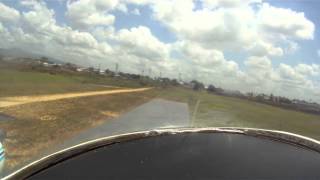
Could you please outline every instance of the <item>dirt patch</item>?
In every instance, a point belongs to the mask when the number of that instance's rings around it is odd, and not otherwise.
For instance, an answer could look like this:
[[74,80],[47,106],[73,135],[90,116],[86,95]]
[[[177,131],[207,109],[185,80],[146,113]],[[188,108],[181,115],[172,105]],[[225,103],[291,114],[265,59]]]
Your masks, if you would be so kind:
[[119,116],[119,113],[110,111],[101,111],[102,114],[108,116],[113,117],[111,118],[115,118]]
[[96,91],[77,93],[71,93],[59,94],[51,95],[31,96],[7,97],[1,98],[0,99],[0,108],[15,106],[29,103],[42,102],[58,100],[65,99],[82,97],[93,96],[102,95],[115,94],[126,93],[139,92],[149,90],[152,88],[139,88],[137,89],[126,89],[114,90],[100,91]]
[[41,116],[40,119],[42,121],[53,121],[57,119],[57,117],[52,115],[43,115],[45,116]]

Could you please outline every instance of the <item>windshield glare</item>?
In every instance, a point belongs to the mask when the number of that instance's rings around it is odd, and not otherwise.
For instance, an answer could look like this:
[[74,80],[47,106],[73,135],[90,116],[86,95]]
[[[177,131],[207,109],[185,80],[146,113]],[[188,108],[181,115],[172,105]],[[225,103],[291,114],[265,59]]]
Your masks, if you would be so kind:
[[0,174],[4,176],[31,162],[56,151],[98,138],[139,131],[174,128],[232,127],[277,130],[305,136],[320,141],[320,66],[319,15],[320,1],[230,0],[146,0],[142,1],[126,0],[61,0],[57,1],[45,0],[0,0]]

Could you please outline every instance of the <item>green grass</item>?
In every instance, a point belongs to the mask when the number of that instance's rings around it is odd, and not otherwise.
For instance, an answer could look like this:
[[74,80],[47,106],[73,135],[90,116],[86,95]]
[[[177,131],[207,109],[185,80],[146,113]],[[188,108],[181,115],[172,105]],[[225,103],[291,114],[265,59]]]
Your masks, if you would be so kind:
[[[179,88],[173,88],[162,91],[159,96],[163,98],[189,103],[190,115],[195,117],[194,120],[193,125],[197,127],[244,127],[280,130],[291,132],[314,138],[320,140],[320,116],[281,108],[242,99],[220,96],[203,92],[193,92],[195,91]],[[199,100],[199,105],[195,115],[194,113],[195,103]]]
[[50,94],[72,92],[79,92],[95,90],[102,90],[113,89],[110,87],[105,87],[101,85],[129,87],[140,87],[139,83],[126,80],[118,80],[113,78],[103,77],[95,75],[84,75],[52,74],[39,72],[21,71],[16,70],[0,69],[0,97],[11,96],[34,95]]

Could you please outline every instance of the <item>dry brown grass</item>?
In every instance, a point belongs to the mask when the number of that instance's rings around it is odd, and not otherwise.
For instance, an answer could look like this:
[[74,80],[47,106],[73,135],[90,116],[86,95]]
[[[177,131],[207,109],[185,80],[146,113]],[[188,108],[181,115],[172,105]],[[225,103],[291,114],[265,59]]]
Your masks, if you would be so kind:
[[45,150],[56,145],[86,129],[97,126],[110,119],[117,117],[121,114],[149,100],[158,94],[156,90],[150,90],[148,91],[118,94],[93,96],[44,102],[39,102],[26,104],[4,108],[0,108],[0,112],[16,118],[16,120],[4,122],[0,122],[0,128],[7,132],[7,137],[4,142],[4,146],[6,151],[6,168],[13,168],[18,166],[29,160],[30,158],[38,155]]

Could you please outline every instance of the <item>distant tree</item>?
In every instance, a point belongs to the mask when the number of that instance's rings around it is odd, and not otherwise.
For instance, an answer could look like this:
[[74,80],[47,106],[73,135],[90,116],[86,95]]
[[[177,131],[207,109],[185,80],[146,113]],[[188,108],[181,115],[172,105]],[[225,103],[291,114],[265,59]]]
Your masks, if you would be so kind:
[[191,83],[193,87],[193,90],[198,91],[203,90],[205,88],[203,83],[196,81],[197,80],[192,80]]
[[49,62],[48,58],[44,56],[42,57],[41,57],[40,61],[43,62]]
[[140,75],[136,74],[130,74],[130,78],[133,79],[140,79]]
[[92,73],[93,71],[94,73],[94,68],[93,67],[89,67],[88,70],[88,71]]
[[253,93],[252,92],[248,92],[247,95],[248,98],[253,98]]
[[170,81],[170,84],[174,86],[180,85],[179,84],[179,83],[177,79],[174,79]]
[[281,103],[290,104],[293,102],[289,99],[284,97],[279,97],[279,102]]
[[216,92],[216,87],[213,85],[209,85],[207,89],[208,92]]

